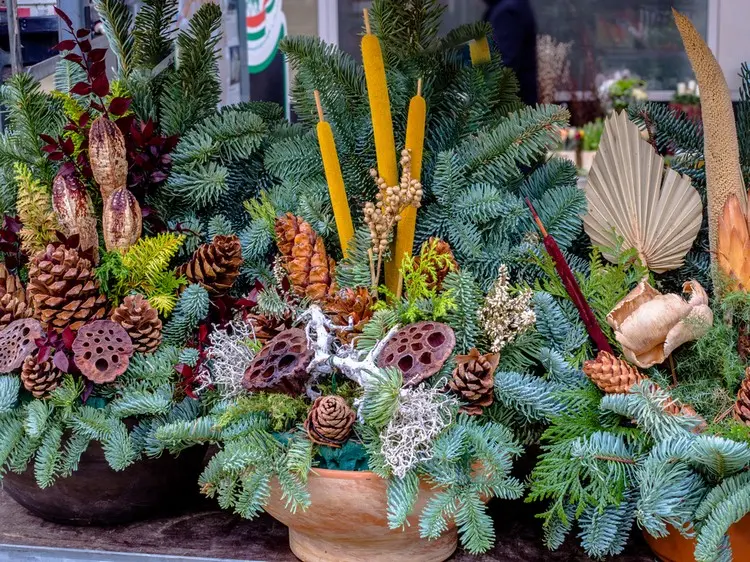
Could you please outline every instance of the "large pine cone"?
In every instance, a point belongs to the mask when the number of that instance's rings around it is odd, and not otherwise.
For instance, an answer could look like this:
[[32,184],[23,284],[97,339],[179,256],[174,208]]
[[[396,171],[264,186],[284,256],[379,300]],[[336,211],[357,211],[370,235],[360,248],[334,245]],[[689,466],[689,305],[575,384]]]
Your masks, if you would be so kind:
[[158,318],[158,313],[140,293],[126,297],[120,306],[113,311],[111,319],[119,324],[126,330],[132,341],[134,352],[150,353],[156,350],[162,341],[162,321]]
[[58,245],[49,244],[47,248],[32,257],[29,272],[28,296],[33,304],[35,317],[39,319],[45,329],[52,328],[61,333],[68,326],[75,331],[88,321],[103,318],[106,312],[107,298],[99,292],[99,284],[94,276],[90,261],[80,256],[77,250]]
[[475,347],[468,355],[459,355],[455,357],[456,365],[449,383],[451,390],[460,396],[468,404],[461,409],[469,415],[480,415],[485,407],[490,406],[494,399],[494,372],[498,365],[499,355],[495,354],[482,355]]
[[293,289],[298,296],[307,297],[314,301],[323,300],[335,292],[334,281],[333,282],[335,264],[334,260],[328,257],[322,238],[315,233],[310,224],[288,212],[284,217],[277,218],[275,226],[278,247],[284,259],[284,266]]
[[347,440],[355,421],[356,415],[341,396],[320,396],[315,401],[312,406],[304,425],[310,440],[317,444],[335,447],[339,447]]
[[428,271],[426,277],[426,282],[429,289],[437,291],[441,290],[444,279],[450,272],[458,270],[458,265],[451,248],[449,244],[441,239],[432,237],[423,243],[419,255],[415,256],[414,261],[415,270],[419,268],[423,254],[426,252],[435,256],[439,256],[441,267],[437,267],[434,271]]
[[605,351],[600,351],[595,359],[584,362],[583,369],[584,373],[605,393],[627,393],[631,387],[647,378],[634,367],[622,359],[614,357],[613,355]]
[[750,425],[750,367],[748,367],[745,372],[745,377],[742,382],[737,395],[737,399],[734,406],[734,418],[747,425]]
[[179,267],[176,272],[178,276],[184,275],[190,283],[200,284],[212,295],[224,294],[231,288],[240,273],[240,268],[243,262],[241,246],[239,239],[236,235],[216,235],[210,243],[201,245],[195,252],[191,260]]
[[357,335],[361,333],[364,326],[372,317],[375,300],[369,290],[363,287],[359,287],[355,289],[348,288],[337,291],[327,302],[325,306],[326,313],[330,315],[334,324],[347,327],[351,318],[353,330],[339,330],[337,335],[342,342],[349,343]]
[[249,314],[247,320],[252,330],[252,334],[258,342],[264,345],[269,341],[285,330],[291,328],[294,319],[291,311],[288,311],[282,318],[260,314]]
[[41,364],[37,362],[37,354],[27,356],[21,368],[21,380],[25,389],[32,393],[35,398],[42,398],[61,384],[64,374],[53,365],[51,356]]

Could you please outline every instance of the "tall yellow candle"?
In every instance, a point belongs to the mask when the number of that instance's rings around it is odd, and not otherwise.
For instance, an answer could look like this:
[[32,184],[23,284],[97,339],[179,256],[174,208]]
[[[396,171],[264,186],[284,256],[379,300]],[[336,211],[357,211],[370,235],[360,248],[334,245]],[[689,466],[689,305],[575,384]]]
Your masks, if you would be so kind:
[[469,45],[471,62],[473,66],[487,63],[491,61],[491,54],[488,40],[486,36],[471,41]]
[[317,134],[335,220],[340,243],[344,257],[347,256],[348,246],[354,234],[354,229],[347,197],[342,173],[330,124],[325,121],[319,93],[316,89],[314,94],[320,121],[317,125]]
[[[361,41],[361,49],[370,106],[377,160],[378,173],[386,182],[389,187],[397,185],[399,179],[397,165],[397,160],[390,106],[385,69],[380,43],[376,36],[371,33],[368,11],[364,9],[364,16],[366,32]],[[399,265],[391,260],[385,264],[386,285],[394,294],[397,290]]]
[[[405,148],[411,153],[411,174],[414,179],[420,180],[424,145],[426,117],[426,102],[421,93],[422,82],[420,78],[417,85],[417,94],[411,98],[408,111]],[[403,286],[403,281],[400,269],[405,255],[411,255],[413,248],[416,224],[417,208],[410,206],[402,212],[402,219],[398,226],[395,246],[394,261],[399,268],[399,276],[396,294],[400,299]]]

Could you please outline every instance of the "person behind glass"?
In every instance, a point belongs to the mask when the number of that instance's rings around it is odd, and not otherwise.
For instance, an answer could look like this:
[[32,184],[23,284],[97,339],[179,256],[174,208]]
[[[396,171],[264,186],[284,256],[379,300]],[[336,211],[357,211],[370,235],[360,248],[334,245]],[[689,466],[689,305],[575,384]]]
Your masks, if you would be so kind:
[[527,105],[534,105],[538,102],[537,91],[537,63],[536,40],[537,31],[535,19],[529,0],[483,0],[488,7],[484,19],[493,26],[493,36],[501,55],[504,65],[511,68],[517,77],[520,85],[520,97]]

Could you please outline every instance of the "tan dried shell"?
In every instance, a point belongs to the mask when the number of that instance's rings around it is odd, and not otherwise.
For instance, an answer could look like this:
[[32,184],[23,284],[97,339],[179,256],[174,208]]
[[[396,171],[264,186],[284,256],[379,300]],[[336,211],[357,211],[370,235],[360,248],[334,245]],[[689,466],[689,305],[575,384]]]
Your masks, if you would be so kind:
[[104,201],[115,191],[127,187],[128,163],[124,136],[115,123],[105,116],[100,116],[92,123],[89,135],[89,156],[90,164],[94,177],[100,188]]
[[662,294],[653,288],[645,278],[607,315],[607,322],[614,329],[617,341],[621,344],[624,356],[632,363],[644,369],[663,362],[678,347],[684,343],[698,339],[708,331],[713,321],[713,314],[708,304],[708,297],[702,286],[694,280],[685,283],[682,290],[690,295],[687,301],[677,294]]
[[72,175],[59,173],[53,182],[52,197],[52,205],[66,237],[78,234],[80,249],[85,250],[93,250],[94,263],[98,262],[98,246],[99,242],[97,233],[92,201],[84,185]]
[[116,191],[107,198],[104,204],[102,220],[105,245],[108,251],[118,250],[125,253],[140,237],[142,229],[142,216],[140,207],[134,195],[128,190],[124,188]]
[[622,237],[626,248],[635,248],[646,266],[651,270],[659,273],[680,267],[698,234],[702,220],[702,205],[699,193],[691,184],[690,178],[664,167],[664,161],[641,136],[638,127],[629,121],[626,112],[610,116],[606,121],[601,143],[588,176],[586,194],[589,210],[584,219],[585,229],[593,244],[602,248],[603,255],[612,262],[618,258],[607,249],[618,248],[618,237]]

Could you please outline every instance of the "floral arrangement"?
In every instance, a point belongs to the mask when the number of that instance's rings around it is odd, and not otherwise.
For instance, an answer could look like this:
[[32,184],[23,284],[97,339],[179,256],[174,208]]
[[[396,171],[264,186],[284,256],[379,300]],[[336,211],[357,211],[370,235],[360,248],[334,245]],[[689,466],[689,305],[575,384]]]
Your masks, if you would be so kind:
[[597,82],[599,83],[598,90],[599,99],[603,107],[608,113],[613,111],[617,112],[626,109],[634,102],[642,102],[648,99],[647,90],[647,83],[643,80],[635,76],[631,76],[630,71],[626,69],[624,70],[619,70],[607,77],[598,77]]

